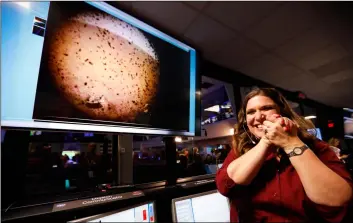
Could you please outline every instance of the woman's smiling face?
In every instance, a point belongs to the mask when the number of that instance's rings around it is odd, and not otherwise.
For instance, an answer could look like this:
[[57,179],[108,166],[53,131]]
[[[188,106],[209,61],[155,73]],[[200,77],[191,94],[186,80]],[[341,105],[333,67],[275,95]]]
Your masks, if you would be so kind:
[[275,114],[279,114],[279,110],[278,107],[272,99],[266,96],[259,95],[252,97],[248,102],[246,108],[246,123],[251,133],[257,137],[257,138],[261,138],[264,134],[264,132],[262,126],[263,121],[264,121],[269,117]]

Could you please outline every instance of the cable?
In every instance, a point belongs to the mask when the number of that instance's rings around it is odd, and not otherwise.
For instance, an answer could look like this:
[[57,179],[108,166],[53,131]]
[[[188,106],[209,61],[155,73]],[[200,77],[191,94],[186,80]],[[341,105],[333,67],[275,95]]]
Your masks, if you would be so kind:
[[243,123],[243,128],[245,132],[249,138],[253,145],[254,144],[255,146],[256,143],[247,132],[247,131],[244,126],[244,125]]

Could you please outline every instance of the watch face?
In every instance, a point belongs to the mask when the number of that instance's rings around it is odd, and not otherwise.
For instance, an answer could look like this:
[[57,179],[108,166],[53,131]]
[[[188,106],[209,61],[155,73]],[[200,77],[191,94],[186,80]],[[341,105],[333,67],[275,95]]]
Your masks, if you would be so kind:
[[296,148],[293,150],[296,155],[301,155],[303,151],[301,148]]

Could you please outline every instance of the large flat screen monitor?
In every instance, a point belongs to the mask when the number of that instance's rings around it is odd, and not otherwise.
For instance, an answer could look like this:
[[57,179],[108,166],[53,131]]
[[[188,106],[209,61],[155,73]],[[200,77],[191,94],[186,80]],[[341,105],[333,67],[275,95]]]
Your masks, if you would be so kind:
[[1,125],[7,127],[108,132],[117,132],[143,134],[178,135],[195,136],[195,118],[199,100],[196,94],[197,90],[196,50],[135,18],[104,2],[3,2],[1,20]]
[[155,206],[154,202],[149,202],[151,203],[142,204],[122,210],[96,215],[84,218],[71,221],[69,222],[156,222],[155,211]]
[[344,113],[344,130],[345,138],[349,139],[353,139],[353,109],[349,108],[345,108],[343,109]]
[[222,195],[216,190],[212,191],[174,199],[172,201],[173,222],[230,222],[230,211],[229,202],[227,198]]

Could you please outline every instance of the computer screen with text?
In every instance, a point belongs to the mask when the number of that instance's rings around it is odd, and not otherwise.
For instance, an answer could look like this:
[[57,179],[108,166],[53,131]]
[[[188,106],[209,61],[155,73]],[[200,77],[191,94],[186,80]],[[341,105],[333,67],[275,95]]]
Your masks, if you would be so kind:
[[196,194],[191,196],[179,198],[172,201],[174,222],[230,222],[230,211],[228,199],[216,191],[206,192],[207,193]]

